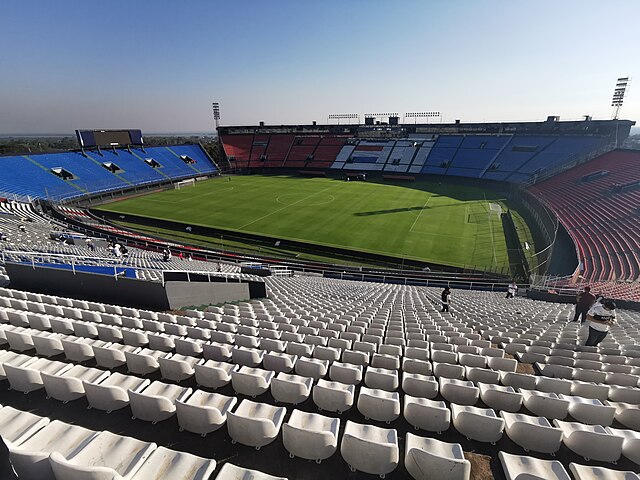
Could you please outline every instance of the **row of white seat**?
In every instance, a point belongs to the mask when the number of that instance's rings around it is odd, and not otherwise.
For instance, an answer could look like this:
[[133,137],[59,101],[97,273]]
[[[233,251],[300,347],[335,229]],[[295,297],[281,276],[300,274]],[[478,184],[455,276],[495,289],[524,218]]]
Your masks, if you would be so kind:
[[[181,407],[189,411],[183,415],[215,419],[212,427],[200,418],[204,431],[195,429],[196,433],[207,433],[219,427],[224,420],[224,412],[235,403],[235,399],[199,391],[190,399],[191,389],[160,382],[150,384],[147,380],[77,365],[73,365],[6,352],[0,358],[0,363],[13,389],[27,392],[45,387],[49,396],[65,402],[87,395],[90,405],[109,411],[124,407],[131,401],[134,415],[150,421],[164,420],[178,411],[179,423],[194,423],[181,420]],[[413,405],[435,398],[439,392],[445,400],[461,405],[473,406],[480,400],[489,407],[514,413],[520,411],[523,405],[532,412],[551,419],[563,419],[568,415],[585,424],[612,425],[614,418],[631,428],[640,430],[640,412],[635,405],[622,402],[609,402],[605,405],[598,400],[572,395],[558,395],[507,386],[466,382],[443,378],[436,382],[432,377],[404,374],[405,412],[409,403]],[[212,370],[212,384],[220,386],[228,382],[223,376],[230,377],[235,392],[256,397],[269,390],[276,401],[292,404],[303,403],[313,393],[313,400],[319,408],[336,412],[345,412],[353,406],[356,386],[319,380],[315,386],[312,378],[257,369],[249,367],[234,368],[229,371],[221,365],[209,365]],[[358,398],[358,410],[367,418],[389,422],[396,420],[400,414],[400,395],[395,392],[361,386]],[[212,407],[217,413],[211,417],[202,414]],[[428,407],[423,413],[430,417],[432,408]],[[594,386],[585,383],[586,388]],[[429,430],[440,430],[436,427]]]
[[96,431],[39,416],[4,405],[0,410],[0,433],[9,450],[10,460],[18,478],[29,478],[41,480],[67,480],[71,478],[113,478],[125,478],[133,480],[208,480],[216,466],[215,460],[201,457],[163,447],[158,447],[155,443],[143,441],[105,431]]

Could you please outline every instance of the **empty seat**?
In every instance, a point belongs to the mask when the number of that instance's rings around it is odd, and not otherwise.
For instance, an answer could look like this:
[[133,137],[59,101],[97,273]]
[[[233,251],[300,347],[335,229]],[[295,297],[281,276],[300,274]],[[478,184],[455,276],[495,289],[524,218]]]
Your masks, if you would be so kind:
[[312,390],[313,382],[312,378],[289,374],[282,372],[271,380],[271,393],[275,400],[281,402],[295,405],[306,401],[310,395]]
[[559,461],[555,461],[541,460],[533,457],[513,455],[500,451],[499,456],[505,476],[507,480],[532,479],[561,480],[571,480],[571,478]]
[[233,390],[238,393],[255,397],[264,393],[269,389],[271,381],[276,374],[272,371],[265,370],[244,366],[238,370],[231,373]]
[[535,390],[536,386],[537,378],[535,375],[524,374],[520,373],[506,372],[500,372],[500,380],[503,385],[512,387],[515,389],[520,389]]
[[128,375],[123,375],[117,372],[112,374],[104,380],[99,383],[95,383],[84,381],[83,385],[90,407],[109,412],[126,407],[130,403],[129,391],[140,392],[150,384],[150,380]]
[[130,405],[134,418],[156,423],[171,417],[175,412],[176,409],[175,404],[177,400],[185,400],[192,394],[192,389],[178,386],[157,381],[154,381],[143,390],[139,391],[129,390],[129,395]]
[[457,365],[446,363],[440,363],[433,361],[433,374],[438,378],[442,377],[452,379],[463,380],[465,377],[465,367],[461,365]]
[[295,372],[300,375],[312,378],[316,380],[323,378],[327,373],[329,366],[329,361],[312,358],[301,357],[296,361]]
[[107,343],[106,345],[100,346],[94,345],[93,349],[95,360],[98,365],[109,369],[118,367],[126,363],[126,359],[125,352],[134,352],[139,347],[136,347],[114,343]]
[[615,413],[614,418],[623,425],[637,431],[640,431],[640,409],[637,405],[621,402],[617,402],[605,401],[605,404],[615,408]]
[[267,474],[257,470],[254,470],[237,466],[227,462],[222,467],[215,480],[258,480],[289,480],[284,477],[278,477]]
[[66,457],[57,452],[53,452],[50,457],[51,467],[57,479],[101,478],[116,478],[120,477],[131,478],[156,448],[156,444],[114,434],[108,431],[103,431],[81,449],[71,453]]
[[414,397],[405,394],[404,399],[404,418],[416,429],[422,429],[428,431],[440,433],[447,430],[450,426],[451,414],[444,401],[434,401],[423,398]]
[[599,400],[595,399],[586,398],[578,396],[569,396],[560,394],[559,396],[561,399],[569,401],[568,413],[571,417],[580,422],[592,425],[599,425],[608,426],[613,423],[615,412],[615,407],[604,405]]
[[560,398],[554,393],[547,393],[531,390],[519,389],[523,397],[523,403],[526,408],[533,413],[550,419],[563,419],[568,415],[569,401]]
[[402,376],[402,389],[404,393],[412,396],[431,399],[436,397],[438,393],[438,383],[435,378],[436,377],[404,372]]
[[225,386],[231,382],[233,372],[239,370],[239,366],[229,363],[212,360],[206,360],[205,363],[194,365],[196,384],[215,389]]
[[501,386],[489,384],[484,384],[480,383],[479,386],[481,400],[489,407],[498,410],[503,410],[509,412],[518,412],[521,408],[523,400],[521,393],[517,392],[511,386]]
[[500,372],[493,370],[484,368],[472,367],[467,366],[465,369],[465,373],[467,380],[471,381],[477,386],[482,383],[489,384],[498,384],[500,380]]
[[132,480],[163,480],[167,479],[178,480],[208,480],[215,469],[216,465],[215,460],[201,457],[184,452],[177,451],[162,447],[158,447],[146,460],[132,478]]
[[472,382],[446,378],[441,377],[439,380],[439,389],[442,396],[449,401],[461,405],[473,405],[478,401],[479,395],[479,389]]
[[25,441],[13,443],[5,438],[11,461],[13,467],[20,478],[25,478],[43,480],[55,480],[49,461],[49,455],[53,452],[57,452],[64,456],[66,456],[87,445],[99,433],[92,430],[54,420]]
[[388,392],[384,390],[361,387],[358,398],[357,405],[358,410],[364,415],[365,419],[372,419],[389,423],[399,417],[400,413],[400,398],[398,393],[394,392]]
[[0,407],[0,435],[2,439],[17,445],[29,438],[35,433],[50,423],[48,418],[39,416],[31,413],[15,409],[9,406]]
[[402,363],[402,371],[408,373],[414,373],[424,375],[431,375],[433,370],[431,364],[428,360],[424,360],[412,358],[408,358],[404,357]]
[[364,380],[367,387],[390,391],[394,391],[398,388],[399,384],[398,374],[397,370],[392,370],[381,368],[367,367]]
[[341,383],[357,385],[362,381],[363,375],[363,365],[356,365],[340,362],[333,362],[329,370],[329,377],[333,380]]
[[177,354],[170,354],[170,353],[165,356],[158,358],[162,379],[167,379],[179,382],[187,379],[191,377],[195,374],[195,365],[204,362],[204,360],[194,357]]
[[620,458],[622,451],[623,437],[611,434],[606,428],[598,425],[587,425],[575,422],[566,422],[558,420],[554,420],[554,424],[562,430],[562,438],[565,445],[574,452],[582,456],[586,459],[590,459],[601,461],[615,462]]
[[44,387],[44,385],[41,374],[46,373],[52,374],[61,373],[73,367],[71,365],[51,360],[44,358],[33,358],[17,366],[9,363],[4,363],[4,371],[12,389],[26,393],[40,389]]
[[231,350],[232,362],[238,365],[252,367],[256,367],[261,364],[265,353],[263,350],[259,350],[255,348],[249,348],[240,346],[242,347],[235,347]]
[[252,446],[257,449],[272,442],[277,436],[284,419],[286,412],[286,408],[282,407],[275,407],[267,404],[254,402],[247,400],[243,400],[234,412],[229,411],[227,415],[227,427],[233,443],[237,442],[248,446]]
[[509,413],[504,411],[500,413],[505,423],[505,430],[510,439],[525,449],[525,451],[533,451],[552,454],[558,451],[562,442],[562,431],[558,428],[552,426],[546,418],[542,417],[537,417],[521,414]]
[[609,427],[605,429],[612,434],[623,438],[622,452],[624,456],[638,465],[640,465],[640,432],[635,430],[621,429],[616,429]]
[[495,443],[502,437],[504,426],[504,420],[496,416],[495,412],[491,409],[486,409],[469,406],[458,405],[452,402],[451,407],[453,423],[456,430],[470,439],[485,442]]
[[132,352],[125,352],[125,356],[127,361],[127,367],[129,372],[140,375],[146,375],[159,369],[159,364],[158,359],[166,355],[166,352],[152,350],[144,348],[139,348]]
[[341,413],[350,409],[354,402],[355,386],[343,384],[338,382],[333,382],[320,379],[313,388],[312,395],[313,401],[319,409],[334,412]]
[[283,424],[283,442],[285,447],[292,457],[298,457],[310,460],[315,460],[317,463],[332,456],[337,449],[340,420],[336,418],[326,417],[321,415],[294,410],[291,415],[287,423]]
[[85,396],[85,391],[83,382],[99,383],[109,376],[109,372],[80,365],[75,365],[70,368],[55,374],[49,374],[45,372],[41,372],[43,383],[48,396],[56,399],[65,403]]
[[397,432],[395,429],[384,429],[369,425],[363,425],[348,421],[343,434],[340,450],[343,458],[349,465],[352,471],[358,470],[367,473],[383,476],[395,470],[399,461],[399,452]]
[[263,365],[266,370],[271,370],[275,372],[280,372],[289,373],[293,371],[298,358],[297,356],[275,351],[272,351],[265,354],[263,358]]
[[461,445],[442,442],[436,439],[420,437],[407,432],[406,439],[404,464],[407,470],[412,477],[417,480],[428,480],[432,478],[454,480],[469,480],[471,469],[471,463],[465,459]]
[[236,397],[229,397],[215,393],[209,393],[201,390],[197,390],[187,399],[177,399],[175,404],[176,406],[176,413],[180,430],[186,430],[190,432],[200,434],[203,436],[217,430],[226,422],[227,412],[233,408],[237,402]]
[[574,476],[575,480],[590,480],[594,479],[605,480],[639,480],[640,478],[636,473],[629,471],[624,471],[608,469],[603,467],[581,465],[571,462],[569,467]]

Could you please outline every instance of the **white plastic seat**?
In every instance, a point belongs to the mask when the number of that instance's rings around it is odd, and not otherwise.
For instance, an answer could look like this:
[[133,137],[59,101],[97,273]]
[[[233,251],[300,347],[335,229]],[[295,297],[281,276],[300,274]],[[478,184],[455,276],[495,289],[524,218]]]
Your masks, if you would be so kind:
[[572,462],[568,465],[573,475],[575,480],[590,480],[594,479],[603,480],[640,480],[640,476],[632,471],[624,471],[609,469],[602,467],[580,465]]
[[312,413],[307,413],[294,409],[289,419],[282,427],[284,445],[291,457],[298,457],[310,460],[315,460],[317,463],[332,456],[337,451],[340,419],[328,417]]
[[498,410],[510,412],[518,412],[521,408],[523,400],[521,393],[515,391],[513,387],[507,386],[507,387],[489,384],[480,383],[479,386],[481,400],[489,407]]
[[571,394],[575,396],[579,396],[587,398],[597,399],[602,402],[606,401],[609,395],[610,386],[604,385],[599,385],[588,382],[579,381],[579,380],[572,381]]
[[64,352],[61,340],[59,334],[48,332],[42,332],[37,335],[32,335],[31,338],[37,354],[44,357],[52,357],[60,354]]
[[196,357],[202,356],[203,352],[204,345],[208,343],[206,340],[199,339],[181,338],[175,338],[174,341],[175,348],[175,352],[182,355]]
[[568,413],[571,417],[580,422],[591,425],[597,425],[610,426],[613,422],[616,410],[615,407],[604,405],[599,400],[586,398],[578,396],[562,395],[558,395],[561,399],[569,401]]
[[515,372],[518,364],[517,360],[513,359],[503,358],[499,356],[488,356],[487,364],[489,368],[495,370],[500,371],[511,372]]
[[391,370],[380,368],[376,368],[369,366],[366,370],[364,380],[366,387],[390,391],[394,391],[398,388],[399,384],[398,374],[397,370]]
[[72,368],[72,365],[43,358],[35,357],[17,366],[10,363],[4,363],[4,370],[10,385],[11,389],[27,393],[43,388],[44,386],[41,373],[57,374],[63,373],[66,370]]
[[640,405],[640,388],[636,388],[617,386],[610,386],[609,395],[609,400],[616,402],[620,402],[629,403],[633,404]]
[[101,366],[109,369],[118,367],[125,364],[127,359],[126,360],[125,352],[134,352],[138,348],[131,346],[114,343],[108,343],[103,346],[93,346],[94,356],[97,364]]
[[560,398],[554,393],[548,393],[531,390],[519,389],[523,397],[523,404],[528,410],[537,415],[545,417],[549,419],[563,419],[568,415],[569,401]]
[[343,434],[340,449],[342,457],[349,465],[352,471],[358,470],[370,474],[376,474],[382,477],[396,469],[399,461],[399,452],[397,431],[393,429],[384,429],[369,425],[363,425],[348,421]]
[[400,358],[397,356],[375,353],[372,357],[371,362],[371,366],[377,368],[382,368],[390,370],[398,370],[400,367]]
[[313,388],[312,395],[313,401],[319,409],[328,411],[341,413],[350,409],[353,405],[354,401],[355,389],[355,385],[348,385],[337,382],[332,382],[320,379]]
[[259,366],[262,362],[265,352],[256,348],[240,347],[236,346],[231,350],[232,362],[238,365],[251,367],[255,367]]
[[233,443],[237,442],[248,446],[252,446],[257,449],[272,442],[277,436],[286,414],[286,408],[282,407],[275,407],[267,404],[254,402],[244,399],[234,412],[229,411],[227,414],[227,427]]
[[412,358],[408,358],[404,357],[402,363],[402,371],[408,373],[414,373],[424,375],[432,375],[433,371],[432,365],[430,361]]
[[560,461],[555,461],[541,460],[536,458],[524,456],[513,455],[500,451],[499,456],[505,476],[507,480],[543,479],[548,480],[572,480]]
[[39,416],[28,412],[21,411],[9,406],[0,407],[0,435],[4,441],[10,442],[13,444],[18,445],[25,441],[38,431],[50,423],[48,418]]
[[129,391],[139,392],[145,388],[150,384],[150,380],[128,375],[123,375],[117,372],[110,375],[110,376],[98,383],[83,381],[83,385],[86,397],[90,407],[109,412],[126,407],[129,403]]
[[271,370],[275,372],[280,372],[289,373],[293,370],[298,359],[297,355],[291,355],[276,351],[272,351],[265,354],[263,358],[263,365],[266,370]]
[[387,422],[388,423],[395,420],[399,417],[401,407],[399,394],[395,392],[389,392],[384,390],[372,389],[365,387],[361,387],[359,393],[357,403],[357,408],[367,421],[370,418],[374,420]]
[[615,408],[615,413],[614,418],[623,425],[637,431],[640,431],[640,409],[637,405],[621,402],[617,402],[605,401],[604,403],[607,405]]
[[589,459],[606,462],[616,462],[621,456],[624,437],[611,434],[606,428],[598,425],[587,425],[575,422],[566,422],[558,420],[554,420],[554,424],[562,430],[562,435],[563,443],[571,450],[577,454]]
[[241,394],[255,397],[264,393],[269,389],[271,381],[275,376],[275,372],[245,366],[241,366],[239,370],[232,371],[231,375],[232,379],[231,381],[234,391]]
[[124,353],[126,358],[127,368],[129,372],[139,375],[147,375],[159,369],[159,364],[158,359],[167,354],[164,352],[141,348],[136,349],[132,352],[125,351]]
[[311,394],[313,383],[312,378],[289,374],[282,372],[271,380],[271,394],[276,401],[295,405],[303,402],[307,400]]
[[536,390],[542,392],[559,394],[570,395],[572,384],[570,381],[562,379],[551,378],[545,377],[538,377],[536,384]]
[[439,380],[439,389],[440,393],[446,400],[459,405],[474,405],[478,401],[480,390],[472,382],[441,377]]
[[496,415],[494,410],[460,405],[452,403],[451,407],[453,424],[457,431],[468,438],[482,442],[488,442],[495,443],[503,436],[504,420]]
[[80,365],[75,365],[59,373],[51,374],[45,372],[41,372],[43,383],[48,397],[54,398],[65,403],[85,396],[84,382],[98,383],[107,378],[110,373],[105,371]]
[[129,394],[130,406],[133,414],[133,418],[136,418],[154,423],[167,419],[174,415],[176,409],[175,404],[177,400],[185,400],[192,394],[192,389],[181,387],[177,385],[154,381],[142,391],[136,391],[129,389]]
[[516,389],[536,390],[537,377],[534,375],[518,373],[508,372],[500,372],[500,382],[505,386],[510,386]]
[[444,402],[440,401],[434,401],[423,398],[415,397],[405,394],[404,399],[404,418],[416,429],[422,429],[428,431],[440,433],[449,429],[451,418],[451,413]]
[[465,369],[465,373],[467,380],[471,381],[477,386],[482,383],[489,384],[498,384],[500,380],[500,373],[497,371],[485,368],[471,367],[467,366]]
[[222,467],[215,480],[289,480],[284,477],[278,477],[267,474],[260,471],[241,467],[235,465],[227,462]]
[[208,480],[215,469],[216,465],[215,460],[201,457],[184,452],[177,451],[162,447],[158,447],[146,460],[135,474],[130,478],[133,480],[163,480],[167,479],[178,480]]
[[612,434],[623,438],[622,454],[627,458],[640,466],[640,432],[635,430],[621,429],[616,429],[609,427],[605,429]]
[[370,361],[370,354],[366,352],[351,350],[344,350],[342,356],[342,362],[356,365],[360,365],[364,367],[368,366]]
[[220,362],[226,362],[231,361],[232,357],[231,352],[234,347],[230,344],[227,344],[215,342],[210,342],[202,345],[202,355],[205,359],[212,360]]
[[237,401],[236,397],[229,397],[214,393],[209,393],[201,390],[197,390],[187,399],[177,399],[175,403],[178,422],[180,426],[180,431],[184,430],[204,436],[207,434],[217,430],[226,422],[228,412],[236,405]]
[[420,437],[407,432],[406,439],[404,464],[409,474],[416,480],[442,479],[453,480],[469,480],[471,471],[471,463],[465,459],[461,445],[442,442],[436,439]]
[[177,354],[170,354],[170,353],[165,356],[158,358],[162,379],[167,379],[179,382],[187,379],[191,377],[195,374],[195,365],[199,363],[204,363],[204,360],[194,357]]
[[232,379],[232,373],[241,367],[230,363],[214,361],[215,360],[207,360],[203,363],[194,365],[196,384],[215,389],[222,387],[230,383]]
[[11,349],[21,352],[31,350],[35,348],[30,330],[22,327],[15,327],[12,329],[5,329],[4,334]]
[[481,368],[485,368],[487,365],[487,356],[473,354],[461,353],[459,356],[459,364],[464,366]]
[[329,366],[329,361],[312,358],[303,357],[299,357],[296,363],[295,368],[296,374],[303,376],[312,378],[316,380],[323,378],[327,373]]
[[358,385],[363,380],[363,366],[350,364],[341,362],[333,362],[329,370],[329,376],[331,380],[346,384]]
[[67,457],[57,452],[53,452],[50,457],[51,466],[56,479],[91,480],[122,477],[126,479],[132,477],[156,448],[156,444],[114,434],[108,431],[104,431],[95,437],[81,449],[72,453]]
[[438,383],[435,378],[436,377],[404,372],[402,376],[402,389],[404,393],[412,396],[431,399],[435,398],[438,393]]
[[64,456],[66,456],[87,445],[99,432],[54,420],[25,441],[14,443],[5,438],[12,465],[19,478],[45,480],[55,480],[49,461],[49,455],[53,452],[57,452]]
[[552,454],[558,451],[562,442],[562,431],[558,428],[552,426],[546,418],[506,412],[503,410],[500,414],[505,423],[505,430],[510,439],[520,446],[526,451],[532,451]]
[[465,376],[465,367],[461,365],[458,365],[446,363],[440,363],[433,361],[433,374],[438,378],[442,377],[451,379],[464,380]]

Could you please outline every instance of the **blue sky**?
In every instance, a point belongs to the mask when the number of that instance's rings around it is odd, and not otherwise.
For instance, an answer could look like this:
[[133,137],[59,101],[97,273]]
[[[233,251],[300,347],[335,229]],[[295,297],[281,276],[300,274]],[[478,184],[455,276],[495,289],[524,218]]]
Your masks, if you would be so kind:
[[[629,75],[639,80],[640,2],[636,0],[529,0],[468,1],[464,0],[353,0],[349,1],[261,0],[134,0],[85,1],[73,0],[2,0],[0,38],[0,133],[66,133],[78,128],[141,128],[146,132],[199,132],[213,129],[211,101],[220,101],[223,125],[267,123],[272,124],[326,122],[327,114],[440,110],[444,121],[540,120],[551,114],[574,120],[587,113],[599,119],[611,117],[610,101],[616,77]],[[633,81],[621,116],[640,121],[640,94]]]

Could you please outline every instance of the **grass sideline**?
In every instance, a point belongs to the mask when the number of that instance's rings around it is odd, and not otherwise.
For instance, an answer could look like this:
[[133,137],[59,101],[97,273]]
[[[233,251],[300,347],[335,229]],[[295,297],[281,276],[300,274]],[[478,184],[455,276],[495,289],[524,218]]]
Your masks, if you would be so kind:
[[496,204],[506,209],[504,200],[495,191],[461,184],[424,181],[401,184],[391,181],[351,182],[328,178],[307,178],[280,176],[243,176],[198,182],[195,186],[126,199],[103,205],[99,209],[126,215],[131,214],[195,225],[207,226],[325,245],[334,246],[454,266],[496,271],[508,266],[507,247],[500,217],[495,208]]

